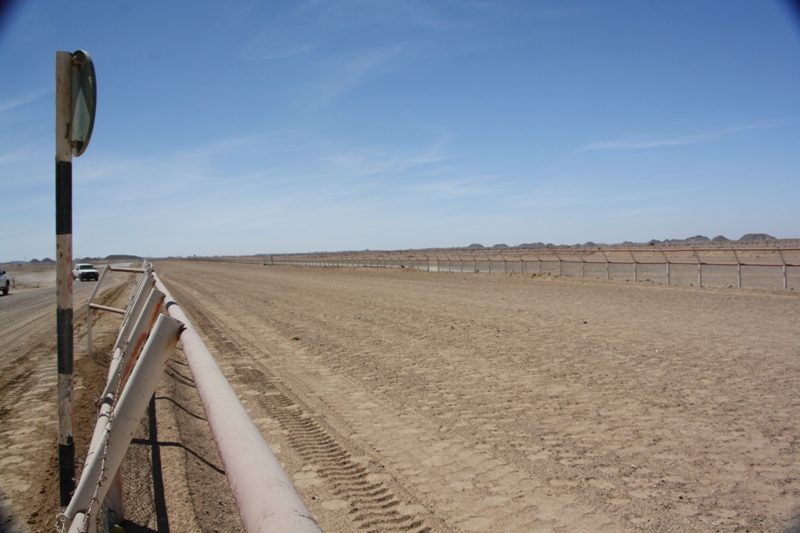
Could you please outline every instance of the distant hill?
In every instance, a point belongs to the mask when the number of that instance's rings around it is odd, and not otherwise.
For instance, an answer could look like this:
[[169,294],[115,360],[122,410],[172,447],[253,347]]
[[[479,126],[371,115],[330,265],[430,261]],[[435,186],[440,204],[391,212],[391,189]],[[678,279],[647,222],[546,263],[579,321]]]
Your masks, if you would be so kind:
[[738,240],[743,241],[759,241],[772,240],[776,240],[775,237],[769,235],[764,233],[748,233],[743,236]]
[[749,233],[744,235],[739,239],[733,241],[722,235],[718,235],[712,239],[702,235],[698,235],[682,239],[666,239],[662,241],[655,239],[650,240],[647,244],[653,246],[659,244],[701,244],[713,242],[714,243],[724,243],[748,241],[756,241],[779,240],[774,237],[763,233]]
[[77,263],[89,263],[93,262],[106,261],[110,262],[115,261],[131,261],[140,260],[143,258],[133,255],[116,254],[118,255],[109,255],[103,258],[99,257],[86,257],[73,260]]
[[[114,261],[142,261],[141,257],[133,255],[118,254],[116,255],[109,255],[104,258],[96,257],[92,257],[74,258],[73,263],[89,263],[105,261],[111,262]],[[16,263],[20,265],[28,264],[33,265],[54,265],[55,261],[52,259],[46,257],[40,260],[35,258],[28,261],[14,261],[10,263]]]

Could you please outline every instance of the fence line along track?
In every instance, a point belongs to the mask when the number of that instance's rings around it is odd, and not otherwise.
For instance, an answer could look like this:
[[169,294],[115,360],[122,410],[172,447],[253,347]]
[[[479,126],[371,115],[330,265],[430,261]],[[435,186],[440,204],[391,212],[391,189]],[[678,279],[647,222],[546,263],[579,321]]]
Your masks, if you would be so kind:
[[552,248],[530,249],[418,251],[355,252],[268,255],[223,259],[227,261],[264,264],[317,267],[339,267],[404,268],[440,272],[473,273],[509,273],[539,275],[549,274],[639,281],[646,280],[670,285],[729,286],[773,289],[777,288],[790,289],[800,288],[800,247],[681,247],[669,248],[648,246],[624,248]]
[[101,276],[87,306],[87,313],[97,310],[123,314],[123,318],[118,337],[113,349],[106,387],[102,394],[96,424],[79,482],[67,506],[59,516],[59,532],[92,533],[98,530],[98,522],[103,523],[103,530],[123,520],[121,464],[138,422],[155,390],[157,383],[176,344],[180,342],[188,364],[246,532],[287,531],[302,533],[319,533],[320,529],[303,501],[191,323],[149,264],[140,269],[109,268],[103,271],[122,271],[140,274],[124,310],[91,303],[102,281]]

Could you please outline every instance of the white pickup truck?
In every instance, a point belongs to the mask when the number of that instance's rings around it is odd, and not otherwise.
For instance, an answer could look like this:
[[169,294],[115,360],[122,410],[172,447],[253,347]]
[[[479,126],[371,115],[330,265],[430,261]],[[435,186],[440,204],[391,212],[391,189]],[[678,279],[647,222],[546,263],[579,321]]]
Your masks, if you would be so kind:
[[99,278],[99,272],[93,265],[84,263],[78,263],[72,271],[73,279],[78,279],[81,281],[95,280],[96,282]]
[[0,291],[4,296],[8,294],[10,285],[10,281],[5,271],[0,271]]

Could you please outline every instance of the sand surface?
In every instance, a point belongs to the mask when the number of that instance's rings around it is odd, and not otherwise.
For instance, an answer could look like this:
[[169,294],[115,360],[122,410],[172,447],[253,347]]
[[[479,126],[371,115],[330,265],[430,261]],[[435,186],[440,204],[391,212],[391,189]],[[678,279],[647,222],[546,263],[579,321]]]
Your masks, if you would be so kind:
[[[57,463],[57,425],[56,402],[57,366],[55,273],[53,267],[15,267],[8,272],[16,281],[8,296],[0,296],[0,531],[53,531],[59,502]],[[74,343],[75,365],[74,378],[75,444],[77,463],[84,457],[96,416],[94,399],[102,389],[101,383],[107,373],[107,352],[115,338],[120,322],[119,315],[96,316],[94,335],[95,356],[87,356],[86,331],[86,305],[96,282],[74,282]],[[130,291],[131,275],[111,275],[104,284],[105,289],[95,301],[102,304],[123,307]]]
[[[324,531],[797,531],[800,496],[800,329],[800,300],[795,292],[660,286],[651,284],[510,275],[433,273],[405,270],[296,268],[185,261],[156,263],[157,271],[192,320]],[[129,531],[237,531],[238,518],[182,353],[178,349],[131,449],[125,471]],[[15,515],[32,530],[48,528],[44,498],[52,498],[52,464],[39,460],[41,473],[31,468],[37,458],[54,456],[55,361],[42,357],[11,381],[2,373],[2,430],[0,434],[0,483]],[[0,320],[1,371],[24,344],[23,337],[2,341],[9,331]],[[54,308],[51,328],[44,317],[32,325],[46,353],[48,334],[54,338]],[[0,318],[21,315],[12,297],[0,298]],[[102,375],[102,359],[83,357],[87,378]],[[128,296],[122,289],[102,298],[109,305]],[[98,343],[113,341],[113,320],[101,319],[110,333]],[[32,429],[21,422],[33,415]]]

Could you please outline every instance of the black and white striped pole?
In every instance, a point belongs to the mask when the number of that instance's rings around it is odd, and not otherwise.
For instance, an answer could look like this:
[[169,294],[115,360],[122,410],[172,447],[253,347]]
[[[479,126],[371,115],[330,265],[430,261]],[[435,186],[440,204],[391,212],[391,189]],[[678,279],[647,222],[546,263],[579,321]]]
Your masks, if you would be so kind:
[[73,387],[73,291],[72,264],[72,157],[81,155],[88,144],[94,124],[96,93],[96,83],[93,65],[88,53],[80,51],[74,53],[56,52],[56,241],[57,357],[58,379],[57,401],[58,413],[58,451],[60,507],[68,505],[75,487],[75,459],[72,417],[73,413],[72,397]]

